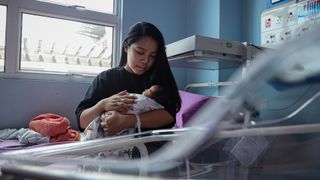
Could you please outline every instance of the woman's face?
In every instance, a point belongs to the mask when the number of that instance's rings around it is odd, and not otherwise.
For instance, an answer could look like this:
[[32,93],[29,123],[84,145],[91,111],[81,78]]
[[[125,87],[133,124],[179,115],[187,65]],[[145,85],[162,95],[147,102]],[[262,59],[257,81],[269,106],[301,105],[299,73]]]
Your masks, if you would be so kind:
[[142,37],[137,41],[129,46],[125,46],[125,51],[127,54],[127,63],[124,67],[126,70],[130,72],[135,74],[140,75],[149,70],[153,64],[155,60],[155,58],[157,54],[157,50],[158,46],[155,40],[154,40],[150,37],[145,36],[143,37]]

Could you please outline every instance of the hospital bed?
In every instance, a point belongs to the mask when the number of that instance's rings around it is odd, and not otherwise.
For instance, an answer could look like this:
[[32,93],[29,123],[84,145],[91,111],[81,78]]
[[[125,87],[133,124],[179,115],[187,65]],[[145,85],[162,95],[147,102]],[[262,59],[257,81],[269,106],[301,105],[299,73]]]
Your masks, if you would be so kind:
[[[185,179],[299,179],[315,179],[320,177],[319,169],[320,131],[319,115],[320,91],[320,64],[318,60],[320,35],[316,32],[311,32],[303,38],[289,44],[291,46],[282,46],[281,51],[272,51],[258,57],[246,70],[246,75],[241,81],[223,89],[221,98],[210,100],[194,115],[184,128],[176,129],[151,131],[119,137],[35,148],[7,152],[0,155],[1,159],[5,161],[1,168],[2,175],[7,178],[20,177],[39,179],[131,179],[139,178],[156,179],[180,178]],[[113,152],[128,147],[135,147],[140,153],[141,157],[131,160],[107,157],[100,154],[106,152]],[[147,153],[146,143],[154,142],[167,142],[164,146],[152,154]],[[240,111],[243,115],[243,121],[234,121],[232,113]],[[242,72],[238,72],[230,81],[236,81]],[[253,116],[253,111],[258,113]]]

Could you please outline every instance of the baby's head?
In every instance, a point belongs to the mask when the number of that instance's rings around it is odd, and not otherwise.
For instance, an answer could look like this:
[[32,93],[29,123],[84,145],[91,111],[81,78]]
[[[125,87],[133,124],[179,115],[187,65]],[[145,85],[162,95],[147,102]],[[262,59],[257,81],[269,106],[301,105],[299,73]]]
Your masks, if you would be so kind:
[[166,99],[167,97],[167,95],[164,88],[159,85],[154,85],[150,87],[150,88],[143,91],[143,95],[144,95],[148,97],[157,101],[161,101]]

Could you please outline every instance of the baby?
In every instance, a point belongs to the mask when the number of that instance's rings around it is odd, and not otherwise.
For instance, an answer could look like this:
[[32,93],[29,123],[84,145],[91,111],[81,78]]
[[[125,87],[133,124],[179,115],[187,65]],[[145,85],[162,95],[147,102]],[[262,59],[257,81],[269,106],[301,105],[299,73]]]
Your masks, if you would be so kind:
[[[165,91],[161,86],[157,85],[154,85],[147,89],[141,94],[132,94],[137,97],[136,102],[132,107],[127,113],[128,114],[136,114],[138,115],[142,113],[154,110],[163,109],[165,108],[162,105],[158,103],[167,98]],[[105,119],[107,113],[103,113],[100,117],[95,118],[87,127],[83,133],[81,137],[81,141],[83,141],[101,138],[106,137],[105,133],[101,127],[100,129],[100,125],[104,118]],[[115,136],[135,133],[135,129],[133,128],[131,129],[126,129],[119,132],[115,135]]]

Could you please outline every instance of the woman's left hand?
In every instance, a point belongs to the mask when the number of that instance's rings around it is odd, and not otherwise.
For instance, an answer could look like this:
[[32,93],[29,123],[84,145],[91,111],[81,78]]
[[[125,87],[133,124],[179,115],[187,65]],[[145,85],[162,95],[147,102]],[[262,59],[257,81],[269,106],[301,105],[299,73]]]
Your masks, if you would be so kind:
[[115,135],[117,133],[125,129],[127,129],[131,127],[129,122],[126,117],[129,116],[120,113],[116,111],[108,111],[110,112],[106,112],[104,117],[105,117],[101,123],[101,126],[106,134],[109,136]]

